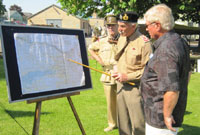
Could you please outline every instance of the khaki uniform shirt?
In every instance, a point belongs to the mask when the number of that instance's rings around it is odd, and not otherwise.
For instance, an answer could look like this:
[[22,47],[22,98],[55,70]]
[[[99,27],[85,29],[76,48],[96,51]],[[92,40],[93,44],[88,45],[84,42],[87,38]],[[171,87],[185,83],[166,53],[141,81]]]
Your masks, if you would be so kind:
[[116,55],[115,58],[118,62],[117,64],[117,68],[119,73],[123,73],[127,74],[128,80],[128,81],[137,82],[139,81],[143,73],[145,65],[149,59],[149,57],[152,51],[149,39],[143,35],[138,31],[136,31],[129,37],[129,41],[127,41],[127,37],[122,37],[122,36],[119,38],[117,46],[118,46],[118,50]]
[[[98,54],[104,63],[106,65],[104,66],[103,67],[104,72],[106,72],[110,74],[111,74],[111,73],[113,69],[113,65],[116,65],[117,63],[114,58],[115,55],[117,50],[117,46],[118,45],[114,44],[108,42],[109,37],[108,36],[103,38],[102,38],[95,42],[91,44],[90,44],[88,49],[93,50],[98,52]],[[104,74],[103,73],[100,80],[105,83],[108,83],[115,84],[115,83],[114,79],[109,76],[108,76]]]

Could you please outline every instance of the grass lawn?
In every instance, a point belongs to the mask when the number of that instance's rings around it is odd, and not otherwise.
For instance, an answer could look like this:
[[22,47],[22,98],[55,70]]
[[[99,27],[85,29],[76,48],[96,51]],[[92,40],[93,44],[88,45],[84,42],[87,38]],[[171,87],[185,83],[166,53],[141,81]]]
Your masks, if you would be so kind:
[[[91,90],[82,91],[79,95],[73,96],[71,97],[87,135],[118,135],[118,130],[116,130],[106,133],[102,130],[107,126],[106,103],[105,97],[102,85],[99,81],[100,74],[94,71],[91,71],[92,80],[93,84],[93,89]],[[0,135],[31,135],[32,133],[33,123],[34,119],[35,103],[29,104],[25,102],[20,102],[9,104],[4,71],[3,62],[0,58]],[[81,135],[81,132],[70,108],[67,98],[60,98],[58,99],[50,100],[42,102],[42,108],[40,122],[40,129],[39,131],[40,135]],[[200,132],[200,110],[199,105],[200,99],[199,97],[200,93],[199,89],[200,85],[200,74],[196,73],[192,75],[189,87],[189,93],[187,109],[185,115],[183,127],[179,130],[179,135],[198,135]],[[94,60],[90,60],[90,66],[95,67],[93,68],[101,69]]]

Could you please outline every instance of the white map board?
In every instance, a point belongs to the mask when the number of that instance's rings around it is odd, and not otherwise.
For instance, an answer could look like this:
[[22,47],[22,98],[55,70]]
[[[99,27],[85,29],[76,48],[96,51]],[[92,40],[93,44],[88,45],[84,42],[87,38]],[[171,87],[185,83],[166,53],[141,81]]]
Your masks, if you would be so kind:
[[[79,42],[77,36],[73,35],[65,35],[51,34],[19,33],[15,33],[14,36],[16,50],[18,67],[19,67],[19,73],[21,80],[22,94],[27,94],[40,92],[52,90],[57,89],[61,89],[79,86],[83,86],[85,81],[85,75],[84,77],[83,67],[68,61],[68,59],[72,59],[80,63],[82,63],[80,52],[80,47]],[[74,71],[76,72],[72,72],[72,68]]]
[[87,50],[85,42],[84,32],[83,30],[42,27],[22,26],[12,25],[0,25],[1,36],[2,42],[2,47],[5,70],[7,84],[8,88],[9,102],[13,102],[27,100],[36,99],[53,96],[66,95],[67,93],[71,93],[89,89],[91,89],[92,85],[90,73],[89,69],[82,66],[72,62],[68,60],[70,59],[76,61],[85,65],[89,65],[87,54]]

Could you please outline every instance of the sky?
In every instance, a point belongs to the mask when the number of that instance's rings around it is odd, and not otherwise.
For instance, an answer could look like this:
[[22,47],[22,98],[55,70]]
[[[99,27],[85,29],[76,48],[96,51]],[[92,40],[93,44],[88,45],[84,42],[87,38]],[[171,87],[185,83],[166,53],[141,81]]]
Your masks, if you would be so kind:
[[57,6],[61,7],[59,3],[57,3],[57,0],[3,0],[3,6],[4,4],[7,10],[8,11],[10,7],[10,6],[14,5],[14,4],[19,6],[20,8],[21,6],[22,12],[28,12],[34,14],[40,11],[53,4],[57,5]]

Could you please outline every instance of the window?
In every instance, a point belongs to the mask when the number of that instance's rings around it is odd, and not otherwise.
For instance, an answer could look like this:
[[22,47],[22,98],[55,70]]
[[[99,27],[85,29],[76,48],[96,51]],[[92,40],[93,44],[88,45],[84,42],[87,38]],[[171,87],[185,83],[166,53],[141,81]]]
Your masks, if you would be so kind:
[[49,25],[53,25],[55,27],[62,27],[62,20],[60,19],[47,19],[46,21],[48,26]]

